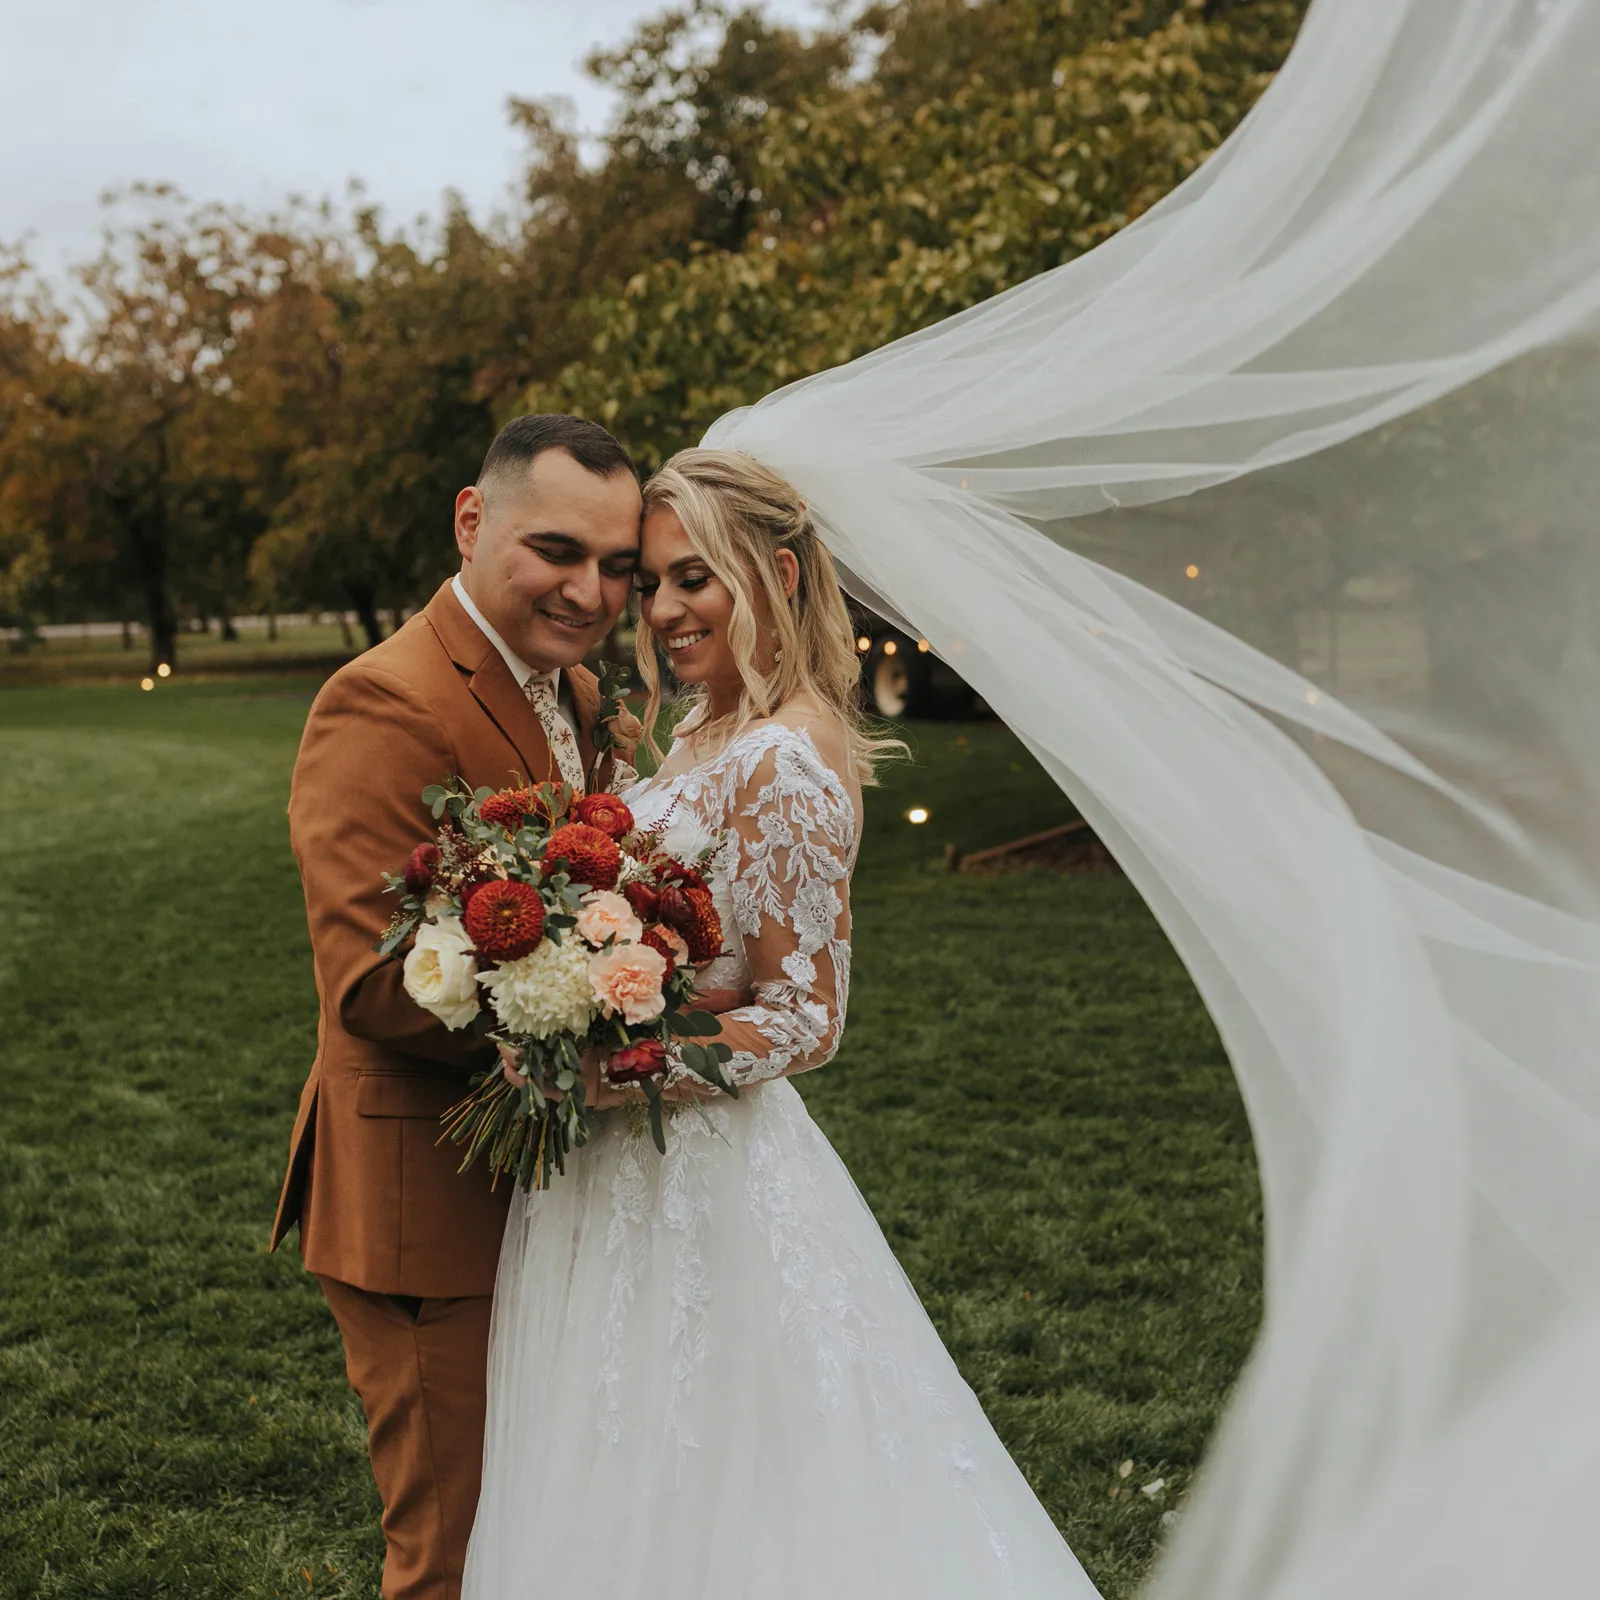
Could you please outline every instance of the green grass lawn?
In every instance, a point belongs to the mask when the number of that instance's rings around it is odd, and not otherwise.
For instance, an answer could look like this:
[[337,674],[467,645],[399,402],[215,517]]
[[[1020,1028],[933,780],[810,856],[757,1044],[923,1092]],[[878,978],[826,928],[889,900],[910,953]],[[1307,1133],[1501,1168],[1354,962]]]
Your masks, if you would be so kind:
[[[311,684],[267,679],[175,687],[18,689],[0,695],[0,1284],[0,1598],[374,1596],[382,1554],[359,1407],[346,1388],[335,1326],[293,1252],[263,1253],[296,1098],[314,1047],[315,1012],[301,902],[284,820],[289,771]],[[917,762],[872,796],[855,895],[857,942],[849,1032],[840,1058],[799,1085],[849,1165],[998,1429],[1107,1596],[1132,1593],[1245,1353],[1258,1316],[1260,1223],[1248,1128],[1217,1040],[1184,973],[1130,887],[1115,875],[966,877],[943,870],[942,845],[973,849],[1062,820],[1066,804],[1002,728],[920,725]],[[933,814],[917,828],[903,814],[916,804]]]

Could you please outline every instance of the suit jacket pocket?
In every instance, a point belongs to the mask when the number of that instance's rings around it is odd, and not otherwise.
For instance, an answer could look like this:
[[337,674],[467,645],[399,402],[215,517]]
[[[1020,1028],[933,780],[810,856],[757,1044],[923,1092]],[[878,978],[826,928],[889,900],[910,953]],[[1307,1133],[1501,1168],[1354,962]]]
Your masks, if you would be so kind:
[[363,1071],[357,1077],[357,1112],[363,1117],[437,1119],[468,1092],[468,1083],[444,1072],[396,1071]]

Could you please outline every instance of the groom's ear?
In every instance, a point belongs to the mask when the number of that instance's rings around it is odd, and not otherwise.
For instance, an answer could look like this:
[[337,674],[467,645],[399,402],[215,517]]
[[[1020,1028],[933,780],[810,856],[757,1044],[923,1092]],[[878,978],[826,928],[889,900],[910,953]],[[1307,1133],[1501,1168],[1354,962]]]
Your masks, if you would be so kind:
[[456,541],[459,552],[464,560],[471,560],[482,528],[485,512],[484,496],[476,485],[461,489],[456,497],[454,523]]

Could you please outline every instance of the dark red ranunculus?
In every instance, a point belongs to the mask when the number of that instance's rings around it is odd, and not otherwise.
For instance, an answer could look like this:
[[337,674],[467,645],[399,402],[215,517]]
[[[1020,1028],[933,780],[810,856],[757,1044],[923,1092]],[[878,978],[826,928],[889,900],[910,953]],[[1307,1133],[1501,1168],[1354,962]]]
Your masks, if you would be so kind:
[[435,872],[441,858],[441,852],[437,843],[425,842],[417,846],[407,859],[402,875],[407,890],[414,895],[424,895],[432,885]]
[[463,917],[465,929],[479,953],[494,961],[515,960],[530,953],[538,945],[543,934],[545,917],[544,905],[538,890],[527,884],[513,881],[495,880],[480,887],[465,906]]
[[551,836],[544,854],[545,865],[551,870],[564,865],[571,881],[606,890],[615,888],[620,873],[622,856],[620,848],[612,838],[597,828],[577,822],[560,827]]
[[657,918],[686,936],[695,921],[695,911],[685,890],[673,884],[669,884],[659,891],[657,898]]
[[685,888],[706,888],[707,884],[700,872],[671,857],[660,855],[651,858],[649,867],[654,877],[663,884],[670,884]]
[[643,1080],[664,1072],[666,1067],[666,1048],[659,1038],[646,1038],[613,1054],[606,1065],[606,1075],[614,1085],[622,1085]]
[[605,792],[584,794],[575,801],[569,814],[574,822],[594,827],[614,839],[621,839],[633,831],[635,823],[631,811],[616,795]]

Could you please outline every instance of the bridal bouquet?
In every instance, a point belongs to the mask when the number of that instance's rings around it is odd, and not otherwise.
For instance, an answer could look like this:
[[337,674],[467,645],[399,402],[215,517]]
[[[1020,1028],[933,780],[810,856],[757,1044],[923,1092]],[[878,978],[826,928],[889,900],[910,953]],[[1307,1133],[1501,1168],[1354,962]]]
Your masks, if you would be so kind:
[[466,1148],[461,1171],[485,1155],[495,1182],[510,1174],[524,1187],[545,1186],[588,1135],[582,1058],[587,1050],[601,1051],[612,1084],[637,1083],[645,1090],[655,1144],[665,1152],[661,1097],[671,1059],[731,1096],[737,1091],[725,1071],[727,1045],[694,1043],[720,1031],[715,1017],[694,1009],[696,971],[721,953],[723,933],[703,871],[720,842],[691,819],[665,830],[639,831],[625,802],[606,792],[577,796],[565,785],[490,792],[453,779],[421,796],[440,826],[434,841],[417,846],[400,873],[384,875],[401,904],[376,949],[395,956],[409,939],[403,986],[417,1003],[452,1029],[473,1028],[516,1052],[524,1083],[512,1083],[498,1065],[473,1079],[471,1092],[445,1115],[445,1133]]

